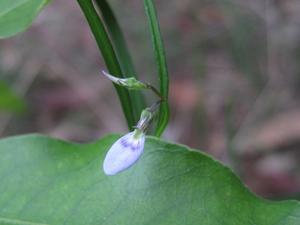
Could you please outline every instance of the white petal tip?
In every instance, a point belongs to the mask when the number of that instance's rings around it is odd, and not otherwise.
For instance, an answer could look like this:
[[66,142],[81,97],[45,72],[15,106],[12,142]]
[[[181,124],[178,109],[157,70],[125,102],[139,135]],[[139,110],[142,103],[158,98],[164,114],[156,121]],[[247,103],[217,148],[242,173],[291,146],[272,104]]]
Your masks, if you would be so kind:
[[108,176],[112,176],[117,174],[119,172],[110,171],[109,169],[103,168],[104,174]]
[[103,167],[103,171],[105,175],[110,176],[116,175],[117,174],[123,170],[120,170],[120,169],[110,165],[104,161]]

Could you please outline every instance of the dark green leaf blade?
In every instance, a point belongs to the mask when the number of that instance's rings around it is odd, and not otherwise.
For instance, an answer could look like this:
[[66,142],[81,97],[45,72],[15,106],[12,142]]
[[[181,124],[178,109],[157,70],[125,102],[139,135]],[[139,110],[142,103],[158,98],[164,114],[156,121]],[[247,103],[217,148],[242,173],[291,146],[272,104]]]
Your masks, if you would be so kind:
[[158,72],[160,85],[160,91],[165,101],[161,105],[159,113],[156,131],[156,136],[161,136],[167,125],[169,120],[169,109],[168,102],[169,80],[168,71],[163,42],[157,17],[155,7],[152,0],[144,0],[145,10],[148,18],[152,39],[154,51],[158,68]]
[[[109,37],[102,22],[95,9],[92,0],[77,0],[81,9],[87,20],[96,41],[104,59],[106,65],[110,73],[118,77],[124,77],[118,60]],[[133,112],[133,106],[130,98],[129,91],[124,88],[114,84],[120,100],[123,110],[124,114],[126,118],[129,130],[132,130],[136,123]]]
[[[134,77],[138,79],[133,63],[132,59],[127,46],[123,33],[115,15],[114,14],[107,0],[94,0],[99,9],[102,15],[103,21],[105,25],[107,30],[110,35],[112,43],[120,64],[124,77]],[[132,91],[128,94],[130,94],[131,98],[134,103],[134,108],[135,120],[138,121],[142,110],[146,108],[145,102],[141,91]]]
[[12,36],[18,33],[23,31],[28,28],[38,14],[49,1],[50,0],[1,0],[0,3],[0,38],[7,38]]
[[159,225],[169,224],[178,225],[298,225],[300,216],[300,204],[296,201],[271,202],[259,198],[250,193],[230,170],[204,154],[193,151],[184,146],[167,143],[156,138],[148,138],[146,142],[145,151],[140,160],[134,166],[118,175],[111,177],[105,176],[102,171],[102,164],[105,153],[118,136],[109,136],[92,144],[80,145],[66,142],[37,135],[31,135],[0,140],[0,194],[0,224],[12,224],[91,225],[97,224],[140,225],[152,224]]

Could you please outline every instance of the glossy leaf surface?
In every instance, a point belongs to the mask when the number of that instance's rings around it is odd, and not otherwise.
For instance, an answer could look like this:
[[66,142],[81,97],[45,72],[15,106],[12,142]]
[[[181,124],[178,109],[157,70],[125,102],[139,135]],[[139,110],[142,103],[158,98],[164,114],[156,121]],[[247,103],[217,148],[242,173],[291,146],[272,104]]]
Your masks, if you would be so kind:
[[29,27],[42,8],[50,1],[48,0],[0,0],[0,38],[7,38],[12,36],[18,33],[23,31]]

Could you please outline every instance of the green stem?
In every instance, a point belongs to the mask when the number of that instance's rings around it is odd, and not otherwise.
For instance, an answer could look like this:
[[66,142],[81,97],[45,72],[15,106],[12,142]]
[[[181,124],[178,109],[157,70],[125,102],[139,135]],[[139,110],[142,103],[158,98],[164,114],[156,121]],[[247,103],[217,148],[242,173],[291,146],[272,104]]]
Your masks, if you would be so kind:
[[157,126],[156,131],[156,136],[161,136],[166,127],[168,123],[169,117],[168,92],[169,88],[169,80],[166,60],[164,47],[161,35],[155,7],[152,0],[144,0],[145,11],[147,15],[151,33],[153,46],[157,64],[160,84],[160,92],[164,101],[162,102],[160,107]]
[[149,89],[160,98],[161,101],[164,101],[165,100],[163,96],[161,94],[155,87],[150,84],[146,83],[147,88]]
[[[109,34],[121,67],[123,73],[125,77],[133,77],[137,78],[132,59],[129,52],[122,30],[107,0],[95,0],[95,2],[98,7],[100,12],[101,12],[103,21]],[[130,94],[131,98],[134,103],[134,110],[136,122],[139,119],[141,111],[146,107],[145,101],[143,97],[142,92],[135,91],[131,91]]]
[[[108,35],[102,22],[97,13],[91,0],[77,0],[86,18],[103,57],[109,72],[118,76],[123,77],[122,74],[121,67],[119,63],[115,53]],[[130,98],[129,91],[117,85],[114,85],[117,91],[127,122],[129,129],[132,130],[135,122],[132,105]]]

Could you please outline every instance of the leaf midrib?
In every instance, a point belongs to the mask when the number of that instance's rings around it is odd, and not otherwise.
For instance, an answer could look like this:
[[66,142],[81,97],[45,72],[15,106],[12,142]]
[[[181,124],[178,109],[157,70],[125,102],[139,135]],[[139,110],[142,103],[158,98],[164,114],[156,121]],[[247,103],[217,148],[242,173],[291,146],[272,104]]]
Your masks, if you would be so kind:
[[49,225],[51,224],[39,223],[30,221],[18,220],[9,218],[1,217],[0,215],[0,222],[3,222],[8,224],[19,225]]
[[18,4],[13,7],[9,8],[1,13],[0,12],[0,17],[4,16],[14,10],[28,3],[29,0],[26,0],[22,1]]

